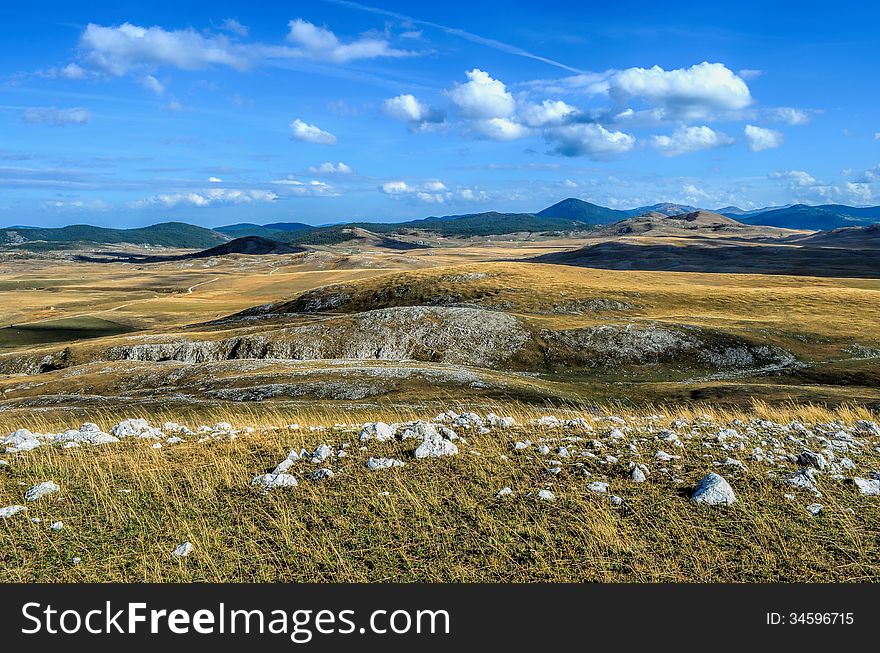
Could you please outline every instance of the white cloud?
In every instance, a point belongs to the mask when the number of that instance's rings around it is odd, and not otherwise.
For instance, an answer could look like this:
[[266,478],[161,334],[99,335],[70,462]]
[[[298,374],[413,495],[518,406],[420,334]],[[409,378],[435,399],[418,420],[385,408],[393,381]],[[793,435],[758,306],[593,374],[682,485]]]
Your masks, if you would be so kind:
[[780,147],[783,143],[784,138],[781,132],[769,129],[758,127],[750,124],[745,126],[744,131],[747,141],[748,147],[752,152],[757,152]]
[[143,78],[142,82],[145,88],[157,95],[162,95],[165,91],[165,87],[157,78],[152,75],[147,75]]
[[872,203],[874,195],[870,187],[867,183],[859,182],[846,182],[845,189],[850,201],[855,202],[853,203],[866,205]]
[[339,162],[335,164],[331,162],[326,162],[318,166],[312,166],[308,169],[310,173],[322,175],[345,174],[351,174],[355,171],[349,166],[343,162]]
[[382,192],[391,195],[398,195],[415,191],[407,183],[403,181],[390,181],[382,184],[380,188]]
[[136,208],[157,205],[171,208],[179,206],[207,207],[214,205],[233,205],[275,201],[279,197],[273,191],[261,190],[212,189],[202,191],[170,194],[161,194],[135,202],[130,205]]
[[336,144],[337,140],[335,135],[325,131],[314,125],[311,125],[297,118],[290,124],[293,139],[317,144],[332,145]]
[[766,73],[762,70],[758,69],[742,69],[737,72],[739,76],[744,79],[754,79],[762,76]]
[[411,94],[402,94],[392,98],[386,99],[382,106],[384,112],[391,117],[408,123],[413,127],[424,130],[444,122],[444,116],[442,112],[431,108]]
[[288,176],[287,178],[275,180],[272,183],[284,188],[287,193],[298,196],[322,197],[335,196],[340,195],[333,186],[318,180],[302,181],[293,176]]
[[488,194],[482,190],[465,187],[459,191],[459,196],[462,200],[470,202],[480,202],[487,201],[489,198]]
[[697,151],[712,149],[732,144],[734,140],[722,132],[717,132],[706,126],[692,126],[690,127],[681,127],[675,130],[671,136],[662,135],[654,136],[651,140],[651,144],[661,155],[669,157]]
[[498,118],[509,118],[514,114],[516,106],[515,101],[511,93],[507,91],[504,83],[489,76],[489,74],[479,69],[474,69],[465,73],[469,82],[457,85],[447,93],[461,113],[468,118],[483,120]]
[[785,123],[793,126],[809,124],[810,120],[810,115],[805,111],[790,107],[780,107],[771,109],[767,112],[769,119]]
[[818,181],[808,172],[800,170],[788,170],[786,171],[774,171],[767,176],[772,179],[783,179],[789,181],[792,185],[803,188],[812,187],[820,185]]
[[37,124],[49,124],[59,126],[70,124],[85,124],[91,119],[91,114],[87,109],[81,108],[60,109],[55,107],[33,107],[25,110],[22,114],[22,120],[28,123]]
[[526,136],[530,133],[529,129],[518,123],[506,118],[491,118],[491,119],[472,121],[471,126],[474,131],[485,137],[493,140],[504,141],[514,140]]
[[64,66],[58,70],[58,76],[68,79],[75,80],[85,79],[90,73],[76,63],[71,63]]
[[80,37],[80,46],[87,61],[108,74],[122,76],[134,68],[143,66],[150,67],[168,65],[187,70],[196,70],[212,65],[227,65],[242,71],[253,64],[253,56],[243,47],[233,43],[225,36],[205,36],[191,29],[169,31],[159,27],[145,28],[127,23],[117,26],[107,27],[89,23]]
[[300,19],[289,21],[288,41],[298,46],[295,54],[308,58],[343,63],[354,60],[382,57],[400,57],[411,56],[416,53],[394,49],[386,39],[367,36],[348,43],[342,43],[338,37],[330,30]]
[[438,180],[430,181],[422,185],[422,189],[433,192],[438,192],[447,190],[446,186],[443,182]]
[[531,127],[541,127],[549,125],[558,124],[575,115],[578,112],[576,108],[560,100],[545,100],[540,104],[529,104],[522,108],[520,112],[520,118],[527,125]]
[[210,183],[222,183],[223,181],[222,179],[214,176],[210,176],[207,181]]
[[608,92],[617,102],[624,104],[635,98],[642,98],[653,106],[661,108],[668,117],[679,119],[708,119],[744,109],[753,103],[750,91],[744,80],[721,63],[709,63],[704,61],[691,67],[666,71],[658,66],[650,68],[630,68],[612,74],[608,80]]
[[585,155],[595,159],[603,159],[630,151],[633,147],[636,141],[635,137],[620,131],[609,130],[600,125],[593,123],[574,123],[545,129],[544,136],[550,141],[556,143],[556,151],[565,156],[578,156]]
[[221,28],[238,36],[247,37],[249,33],[249,28],[233,18],[226,18],[220,26]]

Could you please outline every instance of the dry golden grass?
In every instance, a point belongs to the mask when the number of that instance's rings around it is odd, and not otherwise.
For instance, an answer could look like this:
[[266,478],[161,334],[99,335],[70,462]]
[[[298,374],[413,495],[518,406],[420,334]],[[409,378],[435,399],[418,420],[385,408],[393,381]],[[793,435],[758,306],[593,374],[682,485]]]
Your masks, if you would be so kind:
[[[560,436],[560,432],[529,427],[484,435],[467,434],[458,457],[417,461],[408,456],[413,442],[369,443],[369,452],[360,452],[356,429],[331,426],[381,417],[388,421],[428,417],[409,410],[371,409],[355,412],[316,408],[287,414],[261,408],[188,416],[191,426],[224,418],[238,426],[261,425],[267,428],[229,440],[151,448],[151,442],[130,440],[114,445],[65,449],[47,446],[9,458],[10,466],[0,469],[0,505],[19,503],[26,488],[52,478],[63,490],[30,504],[28,512],[0,522],[0,580],[58,582],[89,581],[425,581],[430,582],[595,581],[604,582],[761,581],[880,581],[880,499],[860,496],[851,485],[822,478],[824,514],[814,518],[803,507],[815,499],[801,492],[793,502],[782,497],[792,490],[767,477],[768,466],[748,460],[747,471],[722,470],[739,497],[734,506],[711,508],[690,504],[686,492],[725,454],[715,449],[707,459],[700,439],[686,441],[676,472],[686,483],[679,485],[654,472],[643,485],[630,481],[623,468],[586,463],[594,475],[588,479],[567,463],[559,477],[547,474],[547,457],[512,450],[514,439]],[[347,442],[349,455],[330,464],[337,476],[319,483],[306,480],[309,463],[293,468],[300,485],[263,496],[248,486],[254,475],[269,471],[293,448],[311,448],[325,442],[338,446]],[[656,407],[641,415],[698,417],[707,414],[720,424],[734,417],[813,421],[873,417],[861,407],[769,406],[757,404],[747,413],[698,406]],[[408,462],[403,468],[371,472],[363,466],[368,455],[401,457]],[[543,412],[524,405],[478,406],[517,418],[523,424]],[[624,501],[620,508],[586,489],[587,482],[604,478]],[[169,552],[182,541],[192,541],[196,550],[186,559],[174,559]],[[860,467],[878,469],[880,454],[869,449],[859,460]],[[278,429],[292,422],[331,427],[324,431]],[[551,487],[557,499],[549,503],[525,494]],[[30,426],[45,430],[61,426],[55,417],[42,422],[36,416]],[[509,485],[517,495],[497,500],[495,492]],[[586,414],[573,408],[553,412],[561,417]],[[106,429],[116,415],[94,415]],[[615,405],[596,411],[627,416]],[[55,519],[65,522],[62,532],[47,528]],[[652,469],[659,466],[646,448],[646,461]],[[154,423],[167,416],[151,413]]]

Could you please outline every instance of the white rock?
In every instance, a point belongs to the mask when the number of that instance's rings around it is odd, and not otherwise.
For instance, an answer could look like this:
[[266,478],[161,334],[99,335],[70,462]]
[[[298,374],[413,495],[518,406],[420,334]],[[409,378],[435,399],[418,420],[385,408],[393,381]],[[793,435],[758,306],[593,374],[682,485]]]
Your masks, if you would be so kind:
[[537,495],[539,499],[551,501],[555,499],[554,493],[549,490],[544,489],[539,491]]
[[641,467],[637,465],[633,467],[631,474],[631,479],[635,482],[641,483],[646,481],[646,475],[644,471]]
[[229,432],[233,431],[233,427],[230,423],[226,422],[218,422],[212,427],[212,431],[217,432]]
[[588,484],[587,489],[593,492],[598,493],[607,493],[609,485],[607,482],[595,481]]
[[262,487],[265,494],[274,488],[293,487],[298,485],[297,479],[292,475],[284,473],[268,473],[256,476],[252,481],[250,485]]
[[812,492],[817,496],[822,496],[816,484],[815,473],[811,468],[803,468],[785,477],[785,484],[799,489],[803,489]]
[[73,557],[72,560],[72,564],[75,565],[79,565],[81,562],[81,558],[79,557]]
[[655,457],[657,460],[666,461],[670,461],[678,457],[669,454],[664,451],[660,450],[656,452]]
[[58,521],[51,523],[50,528],[51,530],[58,531],[62,530],[64,527],[63,522],[59,521]]
[[698,503],[709,505],[732,505],[736,500],[734,491],[726,480],[716,473],[710,473],[701,480],[691,497],[691,501]]
[[131,437],[148,438],[158,438],[164,435],[160,429],[152,427],[147,420],[140,418],[135,419],[126,419],[110,428],[110,434],[119,438]]
[[311,455],[311,462],[316,464],[322,462],[334,454],[334,449],[326,444],[322,444],[313,451]]
[[370,457],[367,461],[366,465],[369,470],[377,470],[388,469],[394,467],[401,467],[405,465],[405,463],[399,459],[389,458],[378,458]]
[[816,516],[820,514],[823,510],[823,506],[817,503],[813,503],[806,506],[806,509],[811,515]]
[[880,436],[880,425],[873,421],[865,420],[857,420],[855,427],[858,432],[876,436]]
[[496,493],[496,497],[500,498],[501,497],[511,495],[513,494],[512,488],[506,486],[502,488]]
[[546,445],[541,445],[536,448],[537,453],[541,454],[542,455],[546,455],[550,453],[550,448]]
[[331,469],[325,468],[318,468],[309,474],[310,480],[317,481],[332,478],[334,474]]
[[808,449],[806,449],[800,453],[797,459],[797,462],[804,467],[812,467],[823,471],[828,465],[826,458],[821,454],[815,452]]
[[365,423],[360,431],[359,438],[361,440],[375,439],[381,442],[393,439],[395,434],[394,429],[386,423],[382,422],[373,422],[369,423]]
[[522,450],[527,448],[531,446],[531,441],[527,440],[523,441],[516,441],[514,444],[514,449],[517,450]]
[[25,495],[25,499],[28,501],[32,501],[37,500],[47,495],[60,491],[60,487],[52,481],[47,481],[36,485],[29,489]]
[[21,511],[28,509],[22,505],[12,505],[4,507],[0,508],[0,518],[9,518]]
[[552,428],[561,426],[562,422],[554,416],[544,416],[533,421],[533,423],[535,426]]
[[414,452],[414,456],[418,459],[457,455],[459,450],[457,446],[452,442],[441,437],[437,436],[431,438],[427,438],[418,446]]
[[186,557],[192,552],[194,548],[192,544],[188,541],[179,545],[173,550],[172,555],[176,557]]
[[170,437],[166,440],[166,444],[178,444],[184,442],[183,438],[176,436],[171,436],[173,437]]
[[853,481],[861,494],[868,496],[876,496],[880,495],[880,480],[876,479],[867,479],[859,477],[855,477]]
[[612,504],[612,505],[617,506],[621,505],[623,501],[622,498],[616,495],[613,495],[609,497],[609,499]]

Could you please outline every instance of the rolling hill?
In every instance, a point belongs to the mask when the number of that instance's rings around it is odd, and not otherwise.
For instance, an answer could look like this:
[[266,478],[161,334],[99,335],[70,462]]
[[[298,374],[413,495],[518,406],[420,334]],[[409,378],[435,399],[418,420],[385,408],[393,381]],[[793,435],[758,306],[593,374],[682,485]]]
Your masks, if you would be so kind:
[[589,224],[606,224],[616,222],[631,216],[631,212],[612,209],[574,198],[567,198],[534,214],[539,217],[563,219]]
[[58,228],[4,229],[0,231],[0,245],[16,245],[39,241],[50,243],[68,244],[74,242],[105,244],[118,244],[125,243],[180,248],[193,248],[204,249],[221,244],[229,240],[227,236],[214,230],[178,222],[168,222],[142,228],[130,229],[116,229],[83,225],[74,225]]
[[753,224],[797,229],[828,230],[851,226],[863,226],[880,222],[880,206],[870,207],[855,207],[833,204],[813,206],[798,204],[787,207],[764,211],[747,215],[734,216],[742,221]]

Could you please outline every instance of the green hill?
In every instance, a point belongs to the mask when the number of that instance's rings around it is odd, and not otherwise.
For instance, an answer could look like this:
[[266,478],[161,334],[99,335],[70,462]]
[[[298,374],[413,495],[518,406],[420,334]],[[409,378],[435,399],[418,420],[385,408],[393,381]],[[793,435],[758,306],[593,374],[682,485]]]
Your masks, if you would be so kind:
[[590,224],[607,224],[622,220],[633,215],[630,211],[624,211],[612,209],[574,198],[567,198],[537,213],[537,217],[560,218]]
[[0,230],[0,245],[13,245],[30,243],[36,241],[62,245],[77,242],[100,244],[115,244],[126,243],[169,247],[205,249],[226,242],[229,237],[210,229],[178,222],[168,222],[142,228],[130,229],[117,229],[98,227],[87,225],[74,225],[58,228],[4,229]]
[[745,216],[738,216],[741,221],[751,224],[797,229],[828,230],[844,227],[869,225],[880,221],[880,206],[870,207],[851,207],[843,205],[833,204],[814,206],[797,204],[792,206],[762,212]]

